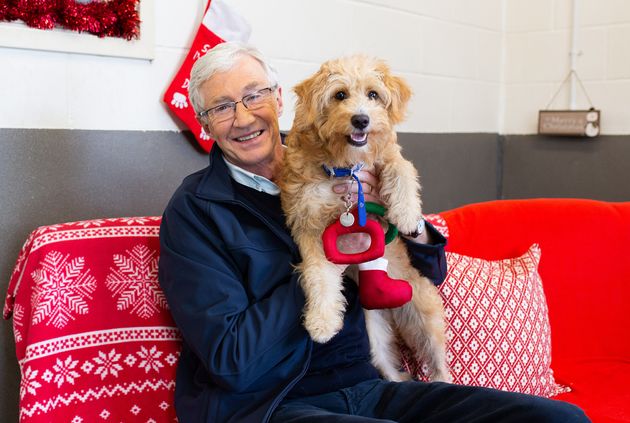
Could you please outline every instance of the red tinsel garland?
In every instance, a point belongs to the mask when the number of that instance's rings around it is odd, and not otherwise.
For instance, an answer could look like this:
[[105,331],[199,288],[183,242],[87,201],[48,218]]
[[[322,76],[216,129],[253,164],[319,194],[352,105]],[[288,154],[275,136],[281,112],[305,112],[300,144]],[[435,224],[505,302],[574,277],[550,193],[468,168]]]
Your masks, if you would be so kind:
[[21,20],[31,27],[42,29],[49,29],[60,27],[81,32],[87,32],[102,37],[118,37],[130,40],[139,36],[139,29],[140,21],[137,9],[137,5],[140,0],[97,0],[86,3],[80,3],[73,0],[0,0],[0,21],[8,21]]

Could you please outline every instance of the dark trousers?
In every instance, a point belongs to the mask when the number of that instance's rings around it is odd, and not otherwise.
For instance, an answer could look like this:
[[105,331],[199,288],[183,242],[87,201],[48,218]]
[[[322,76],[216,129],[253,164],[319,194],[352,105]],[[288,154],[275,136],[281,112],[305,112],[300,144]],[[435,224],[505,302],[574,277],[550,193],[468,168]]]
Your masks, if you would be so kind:
[[311,423],[392,422],[411,423],[428,422],[470,423],[477,422],[515,422],[534,423],[553,422],[564,423],[589,421],[581,409],[568,403],[534,396],[506,392],[490,389],[439,383],[407,382],[397,383],[380,380],[369,380],[352,387],[325,394],[282,401],[271,417],[271,423]]

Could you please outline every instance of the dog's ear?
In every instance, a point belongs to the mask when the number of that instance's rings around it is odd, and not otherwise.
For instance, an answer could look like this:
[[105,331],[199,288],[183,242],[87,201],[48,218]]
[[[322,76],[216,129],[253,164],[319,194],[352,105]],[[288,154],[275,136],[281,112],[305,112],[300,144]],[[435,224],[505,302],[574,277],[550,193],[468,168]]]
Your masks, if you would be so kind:
[[390,93],[391,101],[388,107],[390,118],[394,124],[399,123],[404,120],[406,114],[407,106],[412,94],[411,88],[409,86],[402,78],[392,75],[388,68],[385,68],[382,73],[384,83]]
[[296,129],[301,131],[309,129],[315,122],[316,118],[321,111],[317,99],[321,97],[322,91],[325,87],[326,79],[329,73],[326,67],[322,66],[314,75],[296,85],[293,89],[297,97],[295,108],[295,119],[293,124]]

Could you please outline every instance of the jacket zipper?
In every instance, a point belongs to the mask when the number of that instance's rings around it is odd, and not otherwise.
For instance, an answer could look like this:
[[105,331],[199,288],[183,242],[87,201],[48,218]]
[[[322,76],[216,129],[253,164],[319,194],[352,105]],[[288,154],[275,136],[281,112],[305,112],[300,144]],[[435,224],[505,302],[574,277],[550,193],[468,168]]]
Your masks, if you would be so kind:
[[309,366],[312,353],[312,341],[309,337],[309,346],[308,355],[302,370],[282,391],[273,401],[264,418],[263,423],[269,422],[271,416],[281,401],[289,391],[305,374]]
[[[308,354],[301,372],[288,384],[285,387],[277,397],[273,401],[264,418],[263,423],[267,423],[280,402],[290,390],[306,373],[309,366],[312,354],[312,341],[309,337],[308,342],[309,346],[308,350]],[[276,227],[263,216],[254,209],[243,202],[238,200],[213,200],[213,201],[236,205],[242,207],[260,220],[284,242],[284,238],[285,234],[280,232]],[[297,248],[294,244],[289,246],[295,255],[299,255]]]

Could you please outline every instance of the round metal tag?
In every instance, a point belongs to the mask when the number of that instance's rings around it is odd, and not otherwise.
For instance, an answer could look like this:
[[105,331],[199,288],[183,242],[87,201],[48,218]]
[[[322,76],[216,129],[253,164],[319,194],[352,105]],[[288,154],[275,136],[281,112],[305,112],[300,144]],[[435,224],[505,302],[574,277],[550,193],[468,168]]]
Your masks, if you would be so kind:
[[355,221],[354,215],[348,212],[344,212],[340,217],[340,223],[345,227],[349,227],[353,225]]

